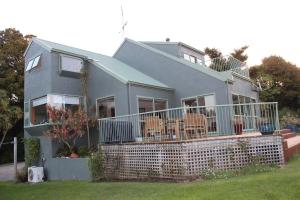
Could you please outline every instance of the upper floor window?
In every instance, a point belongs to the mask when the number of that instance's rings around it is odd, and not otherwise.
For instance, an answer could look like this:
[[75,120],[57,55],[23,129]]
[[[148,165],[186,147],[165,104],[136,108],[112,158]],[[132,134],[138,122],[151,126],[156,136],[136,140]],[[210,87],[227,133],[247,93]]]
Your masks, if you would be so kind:
[[203,62],[201,59],[191,55],[186,54],[182,54],[184,55],[184,59],[189,61],[193,63],[202,64]]
[[38,56],[30,60],[29,61],[26,67],[26,71],[28,71],[38,66],[39,66],[40,62],[41,55]]
[[83,60],[79,58],[65,55],[60,55],[60,69],[63,71],[73,72],[76,73],[80,73],[83,66]]
[[106,98],[98,99],[96,103],[97,105],[97,114],[98,118],[104,118],[111,117],[115,117],[115,102],[114,97],[108,97]]

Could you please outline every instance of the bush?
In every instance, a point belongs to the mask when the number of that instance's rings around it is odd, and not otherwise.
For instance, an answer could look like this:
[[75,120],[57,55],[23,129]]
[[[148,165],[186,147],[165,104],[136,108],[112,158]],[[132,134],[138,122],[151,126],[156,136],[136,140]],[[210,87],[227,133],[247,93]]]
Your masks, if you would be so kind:
[[70,156],[71,153],[69,148],[65,145],[61,147],[57,150],[56,155],[58,157],[66,157]]
[[23,169],[17,171],[17,182],[27,182],[28,180],[28,174],[27,167],[26,167],[22,168]]
[[40,143],[38,138],[27,138],[29,139],[24,139],[25,149],[25,158],[26,164],[27,166],[31,166],[36,162],[39,160],[40,147]]
[[80,146],[78,149],[78,155],[81,157],[86,157],[90,155],[90,149],[88,147],[84,146]]
[[92,178],[93,181],[99,181],[103,179],[104,179],[104,160],[103,155],[101,149],[101,147],[98,148],[100,149],[96,152],[90,154],[88,163]]

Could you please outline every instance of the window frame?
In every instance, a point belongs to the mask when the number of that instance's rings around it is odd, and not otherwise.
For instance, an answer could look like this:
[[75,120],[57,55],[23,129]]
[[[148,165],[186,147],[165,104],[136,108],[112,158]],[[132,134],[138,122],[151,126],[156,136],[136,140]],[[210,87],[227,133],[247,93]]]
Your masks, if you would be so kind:
[[[86,97],[84,96],[78,95],[62,94],[54,93],[50,93],[36,98],[30,99],[26,101],[24,101],[24,121],[25,119],[25,103],[28,103],[29,107],[28,106],[28,111],[29,125],[26,126],[24,122],[24,128],[28,128],[38,126],[48,125],[51,124],[49,121],[45,123],[39,124],[32,124],[31,121],[32,111],[31,106],[32,108],[32,102],[37,99],[39,99],[45,97],[46,97],[46,105],[50,105],[48,100],[48,96],[52,95],[56,95],[64,97],[63,98],[67,96],[72,97],[78,97],[79,99],[79,106],[83,106],[82,107],[85,112],[87,111],[86,102]],[[65,109],[65,102],[63,102],[63,104],[62,108]]]
[[98,100],[104,100],[112,98],[114,99],[115,116],[115,117],[117,116],[116,101],[115,95],[109,95],[107,96],[96,98],[96,104],[95,102],[96,108],[96,118],[98,119],[102,119],[104,118],[99,118],[99,114],[98,111],[99,113],[98,108]]
[[[84,61],[83,59],[79,57],[73,56],[66,54],[59,54],[59,69],[60,73],[63,72],[78,74],[80,74],[82,69],[84,68]],[[81,67],[79,71],[80,72],[75,71],[71,71],[69,70],[63,69],[62,63],[63,63],[62,61],[63,57],[69,58],[72,59],[81,61]]]
[[[36,56],[29,60],[29,63],[28,61],[27,65],[25,69],[25,72],[30,72],[31,70],[36,68],[40,66],[40,65],[42,54],[40,54]],[[37,63],[36,64],[36,59],[38,59]],[[30,63],[30,68],[29,66]],[[35,67],[34,65],[35,63]]]
[[137,112],[138,114],[147,113],[147,112],[144,112],[140,113],[139,110],[140,109],[139,106],[139,99],[148,99],[152,100],[152,106],[153,110],[148,112],[153,112],[154,113],[155,111],[159,111],[160,110],[155,110],[155,100],[161,100],[166,102],[166,108],[165,110],[169,109],[169,103],[167,98],[160,98],[162,97],[155,98],[157,97],[141,96],[137,95]]

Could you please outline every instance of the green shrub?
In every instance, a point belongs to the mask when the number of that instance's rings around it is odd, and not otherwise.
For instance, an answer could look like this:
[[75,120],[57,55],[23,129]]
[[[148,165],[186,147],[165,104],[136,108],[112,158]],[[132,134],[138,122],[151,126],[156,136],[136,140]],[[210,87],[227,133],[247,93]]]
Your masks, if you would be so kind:
[[25,158],[26,166],[32,166],[33,164],[39,160],[40,146],[40,142],[38,138],[26,138],[28,139],[24,139],[25,149]]
[[78,155],[81,157],[86,157],[90,155],[90,149],[88,147],[84,146],[80,146],[78,149]]
[[71,153],[69,148],[65,145],[59,148],[58,149],[56,153],[56,156],[59,157],[66,157],[70,156]]
[[26,167],[22,168],[23,169],[17,171],[17,182],[27,182],[28,180],[28,174],[27,167]]
[[99,150],[97,152],[91,153],[88,160],[88,164],[91,174],[92,180],[95,181],[99,181],[103,179],[104,179],[104,160],[103,155],[101,149],[101,147],[99,147]]

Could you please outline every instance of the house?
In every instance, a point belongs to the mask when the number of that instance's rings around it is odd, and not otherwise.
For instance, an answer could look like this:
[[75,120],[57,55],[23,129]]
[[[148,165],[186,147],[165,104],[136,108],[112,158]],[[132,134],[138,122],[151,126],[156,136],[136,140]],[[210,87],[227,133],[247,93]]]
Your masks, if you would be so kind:
[[[185,128],[184,119],[185,113],[200,113],[205,122],[204,128],[206,136],[232,135],[236,133],[236,127],[232,125],[234,116],[239,116],[242,120],[243,131],[262,131],[262,129],[273,131],[278,128],[277,104],[260,104],[258,97],[259,90],[250,78],[248,68],[241,62],[231,57],[216,59],[206,62],[202,51],[181,42],[139,42],[126,38],[112,57],[36,38],[33,38],[25,51],[24,120],[24,128],[26,137],[40,137],[42,156],[48,160],[47,165],[50,179],[72,178],[75,172],[71,170],[62,175],[52,170],[60,162],[64,162],[64,166],[72,165],[69,160],[59,161],[53,157],[59,145],[44,136],[43,132],[51,126],[46,109],[46,105],[50,105],[60,108],[75,110],[80,106],[85,108],[89,116],[96,116],[99,120],[100,126],[99,130],[92,130],[89,137],[82,140],[83,145],[88,139],[92,144],[105,143],[133,142],[145,139],[146,122],[149,116],[155,116],[161,127],[159,138],[155,135],[154,139],[162,140],[162,131],[167,125],[161,125],[161,118],[171,123],[170,117],[176,116],[175,127],[176,136],[169,136],[169,140],[182,138],[181,125]],[[81,74],[83,68],[88,73],[84,84]],[[261,117],[269,121],[263,124],[257,119]],[[87,167],[79,161],[71,161],[78,162],[79,169]],[[80,173],[80,177],[86,178],[88,173]]]

